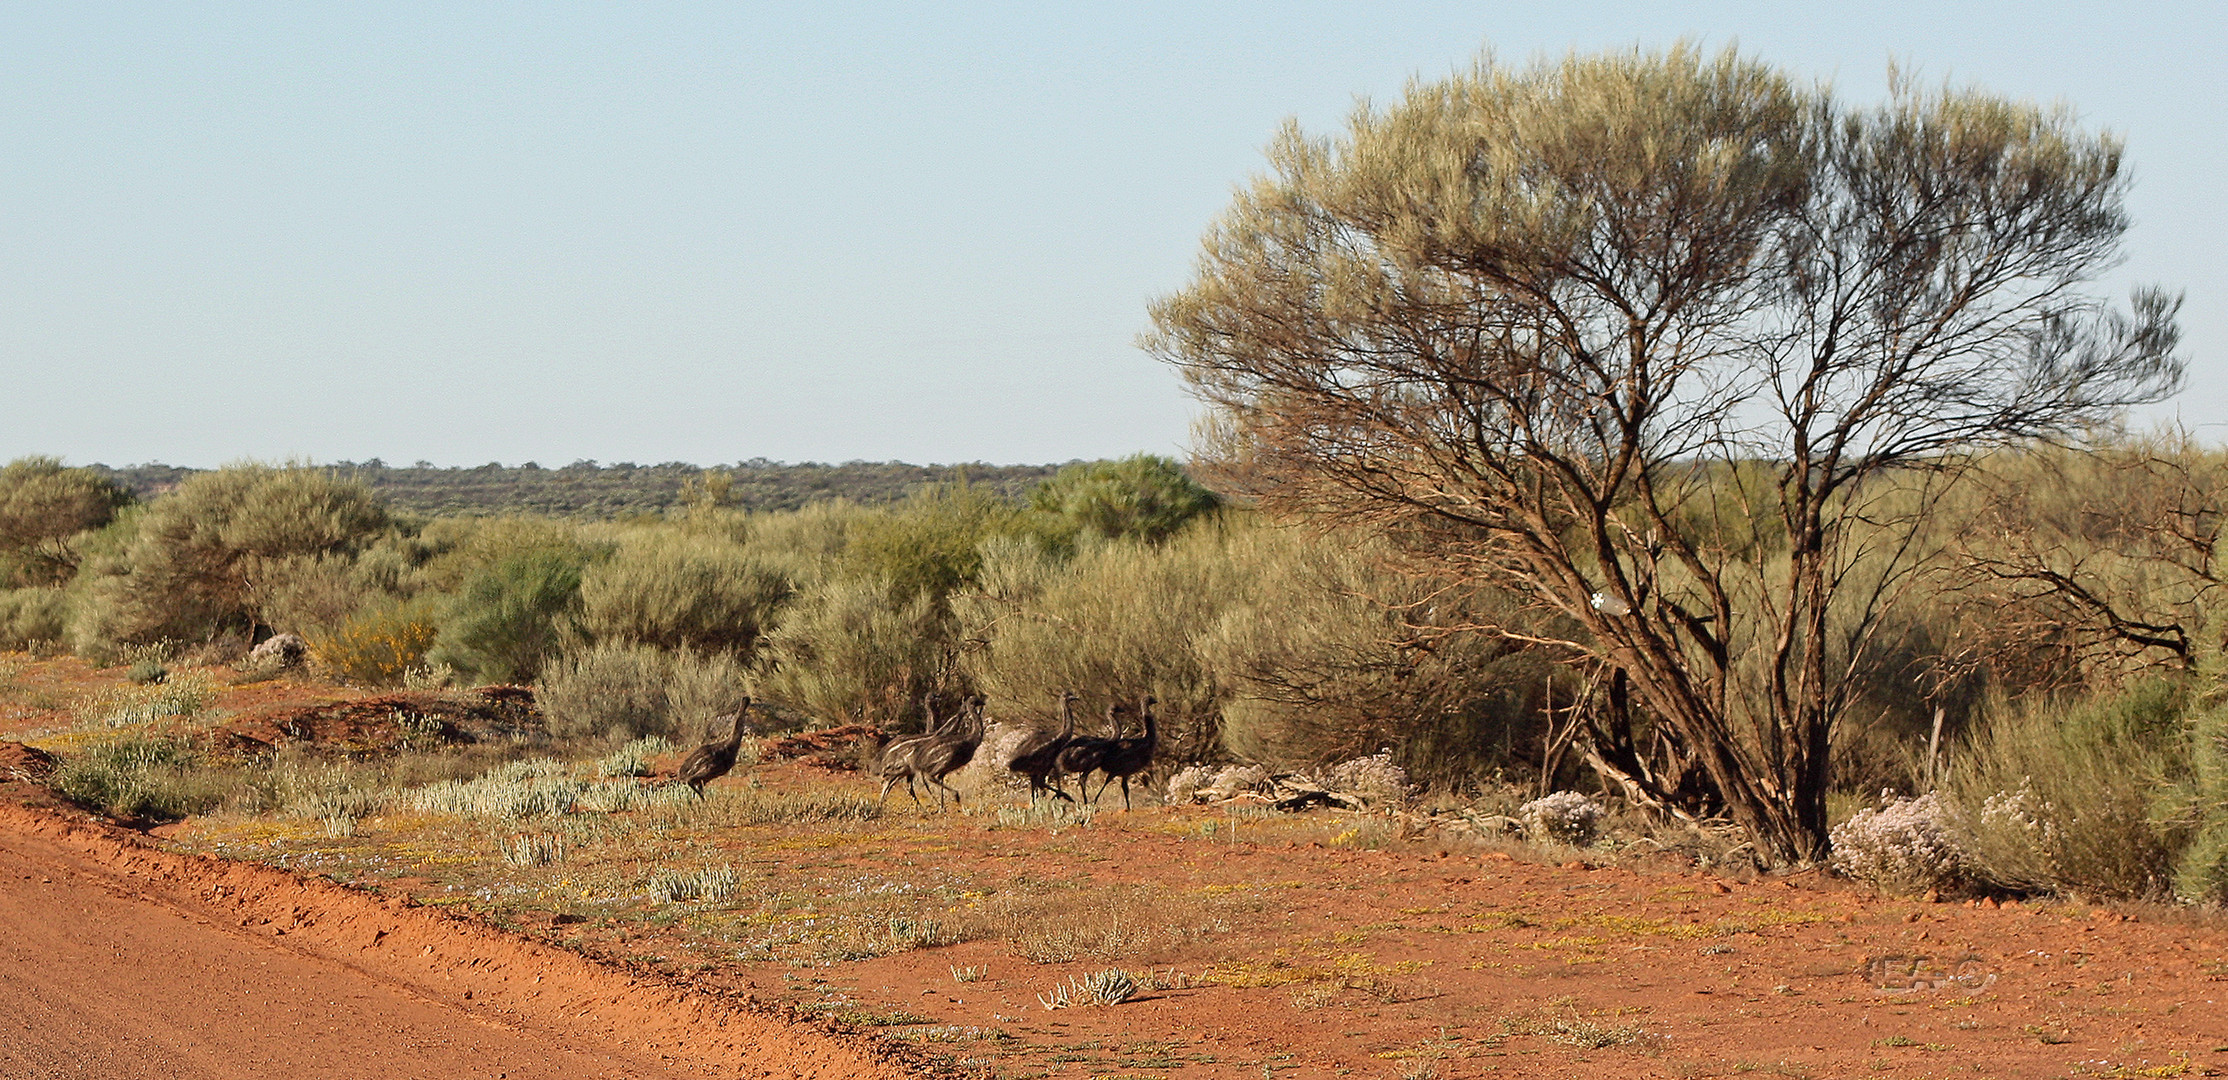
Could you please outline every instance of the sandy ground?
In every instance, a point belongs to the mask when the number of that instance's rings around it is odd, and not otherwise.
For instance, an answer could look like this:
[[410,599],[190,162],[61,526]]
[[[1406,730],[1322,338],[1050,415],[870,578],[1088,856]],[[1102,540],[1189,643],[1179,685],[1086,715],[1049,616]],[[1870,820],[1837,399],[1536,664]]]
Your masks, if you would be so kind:
[[11,1078],[236,1078],[334,1076],[428,1080],[432,1078],[663,1078],[688,1076],[897,1077],[907,1072],[874,1052],[781,1017],[651,982],[469,923],[275,871],[155,852],[125,834],[53,812],[0,806],[0,1076]]
[[[659,909],[562,911],[546,878],[601,874],[631,882],[651,867],[574,862],[506,875],[534,887],[508,900],[476,899],[488,881],[470,867],[393,860],[455,838],[368,819],[355,837],[229,847],[224,823],[180,822],[145,835],[99,823],[18,783],[0,797],[0,1077],[540,1077],[782,1076],[1217,1077],[1277,1080],[1498,1077],[2163,1077],[2228,1074],[2228,924],[2218,912],[2044,901],[1959,904],[1883,896],[1817,872],[1733,881],[1670,858],[1594,866],[1420,836],[1362,850],[1307,817],[1248,823],[1202,806],[1107,813],[1089,828],[1000,827],[992,806],[942,814],[899,807],[875,822],[659,829],[656,864],[733,866],[747,884],[734,900],[681,917]],[[745,938],[894,889],[947,895],[951,920],[1007,895],[1073,897],[1060,917],[1085,923],[1103,901],[1137,922],[1125,941],[1046,961],[995,935],[843,961],[753,957]],[[0,712],[0,738],[61,724],[70,695],[116,680],[64,659],[25,668]],[[1043,1010],[1041,992],[1115,963],[1179,978],[1120,1006]],[[873,790],[863,779],[783,764],[719,782],[714,799],[736,787]],[[243,715],[340,691],[261,684],[228,691],[224,706]],[[809,1011],[881,1024],[852,1032]],[[264,862],[232,862],[193,851],[229,851]]]

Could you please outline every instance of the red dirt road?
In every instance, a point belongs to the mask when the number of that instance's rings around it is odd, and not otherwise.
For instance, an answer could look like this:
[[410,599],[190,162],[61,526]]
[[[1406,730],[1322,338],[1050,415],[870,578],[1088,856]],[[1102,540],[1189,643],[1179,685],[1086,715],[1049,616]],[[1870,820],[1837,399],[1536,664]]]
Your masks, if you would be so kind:
[[370,1078],[624,1078],[632,1080],[688,1076],[899,1077],[906,1071],[868,1052],[788,1020],[643,980],[472,924],[275,872],[151,851],[107,830],[9,806],[0,808],[0,1075],[13,1079],[94,1077],[110,1080],[338,1076]]

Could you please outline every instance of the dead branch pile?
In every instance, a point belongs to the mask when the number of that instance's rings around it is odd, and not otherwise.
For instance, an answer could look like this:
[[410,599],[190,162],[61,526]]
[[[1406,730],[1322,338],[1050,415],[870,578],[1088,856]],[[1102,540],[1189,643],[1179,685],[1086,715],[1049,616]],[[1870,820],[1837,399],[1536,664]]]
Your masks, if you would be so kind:
[[850,724],[836,727],[801,732],[768,740],[760,746],[759,759],[764,762],[795,760],[804,765],[838,771],[854,771],[860,769],[862,757],[870,748],[880,745],[885,736],[879,728],[871,725]]

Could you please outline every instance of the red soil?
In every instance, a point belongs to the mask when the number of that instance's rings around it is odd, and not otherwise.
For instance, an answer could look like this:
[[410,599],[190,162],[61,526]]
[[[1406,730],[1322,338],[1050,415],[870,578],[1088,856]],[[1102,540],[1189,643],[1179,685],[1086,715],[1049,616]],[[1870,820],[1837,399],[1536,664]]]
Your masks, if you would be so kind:
[[[1200,834],[1213,809],[1167,808],[1103,814],[1089,829],[987,828],[986,816],[917,814],[894,810],[842,848],[796,844],[777,828],[740,828],[707,841],[770,888],[837,891],[843,879],[934,866],[985,891],[1050,880],[1085,904],[1107,890],[1146,888],[1172,908],[1208,895],[1250,898],[1242,923],[1191,940],[1154,939],[1111,962],[1185,974],[1191,985],[1148,992],[1122,1006],[1042,1010],[1036,995],[1063,979],[1109,966],[1105,958],[1035,965],[995,938],[806,970],[708,958],[681,978],[590,956],[730,956],[653,922],[589,924],[547,913],[489,910],[527,930],[515,936],[478,919],[409,906],[406,892],[440,893],[429,878],[390,882],[387,897],[266,868],[165,853],[133,835],[36,811],[0,807],[0,942],[18,957],[0,970],[111,979],[81,994],[135,1008],[149,985],[172,987],[179,1029],[282,1031],[286,1004],[195,993],[283,950],[436,1008],[396,1030],[535,1032],[526,1044],[604,1055],[637,1073],[543,1061],[514,1075],[653,1075],[682,1059],[783,1075],[897,1075],[878,1041],[803,1024],[746,996],[808,1004],[834,993],[885,1013],[902,1011],[958,1032],[951,1051],[1002,1075],[1543,1077],[2216,1075],[2228,1067],[2228,935],[2218,914],[2049,902],[1961,905],[1882,897],[1816,873],[1734,882],[1667,861],[1613,868],[1539,865],[1503,852],[1425,837],[1374,850]],[[70,902],[41,908],[24,890],[68,874],[109,895],[99,923],[144,919],[148,940],[165,941],[180,918],[241,940],[251,959],[185,954],[103,976],[97,949],[71,952]],[[0,1076],[28,1072],[62,1036],[20,995],[0,1006]],[[751,778],[767,786],[869,786],[859,778],[783,763]],[[263,1075],[243,1065],[189,1056],[173,1075]],[[273,707],[329,688],[262,686],[227,692],[254,691]],[[359,1066],[334,1057],[292,1068],[295,1075],[342,1075]],[[493,1076],[482,1059],[414,1075]],[[39,727],[55,720],[18,709],[0,728]],[[390,1021],[363,1019],[337,1026],[377,1033]],[[955,982],[953,969],[981,968],[977,981]],[[101,1027],[139,1038],[123,1020]],[[971,1039],[970,1028],[1012,1037]]]
[[256,866],[165,853],[124,831],[20,804],[21,789],[0,806],[0,964],[0,1075],[110,1077],[627,1077],[729,1076],[898,1078],[914,1072],[886,1050],[741,998],[697,990],[619,969],[422,907]]

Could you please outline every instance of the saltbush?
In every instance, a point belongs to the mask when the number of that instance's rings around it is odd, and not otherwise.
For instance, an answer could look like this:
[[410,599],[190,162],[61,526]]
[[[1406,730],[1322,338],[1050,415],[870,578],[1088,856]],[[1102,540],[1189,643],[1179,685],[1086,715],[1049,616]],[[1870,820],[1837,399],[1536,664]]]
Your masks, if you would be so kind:
[[764,658],[770,670],[763,680],[769,696],[816,718],[833,723],[868,722],[892,728],[917,722],[921,697],[935,686],[936,676],[947,668],[948,620],[940,616],[930,594],[914,594],[909,598],[888,578],[837,577],[809,588],[797,599],[765,641]]
[[365,485],[315,469],[248,465],[195,474],[167,495],[146,505],[140,512],[119,517],[114,527],[125,532],[112,547],[96,546],[88,558],[85,595],[73,611],[72,643],[81,654],[98,655],[120,644],[160,640],[207,641],[225,632],[245,636],[260,621],[261,603],[256,590],[266,568],[320,555],[352,554],[388,526],[385,510]]
[[900,605],[925,596],[940,615],[953,591],[974,582],[982,567],[982,545],[992,537],[1015,534],[1026,526],[1018,509],[989,489],[962,485],[935,485],[924,488],[898,506],[861,515],[849,525],[841,563],[847,576],[886,582],[893,601]]
[[29,649],[46,643],[59,641],[65,636],[69,614],[68,594],[60,588],[24,588],[0,591],[0,649]]
[[678,534],[625,544],[610,558],[586,568],[580,586],[582,626],[594,639],[749,656],[792,590],[788,576],[756,558],[742,545],[699,534]]
[[2188,840],[2187,830],[2153,813],[2158,793],[2184,781],[2188,766],[2183,716],[2192,699],[2188,680],[2156,677],[2099,697],[1997,705],[1994,716],[1951,757],[1945,785],[1955,843],[1970,856],[1977,874],[1996,886],[2025,891],[2128,897],[2161,897],[2172,894],[2176,857]]
[[561,658],[547,668],[539,685],[538,699],[552,733],[564,738],[660,736],[678,743],[692,743],[704,738],[710,719],[738,708],[747,690],[745,669],[731,656],[620,643],[599,643]]
[[149,736],[100,742],[62,760],[50,780],[56,791],[73,801],[121,818],[174,819],[210,810],[222,803],[225,791],[197,769],[198,759],[192,747],[182,740]]

